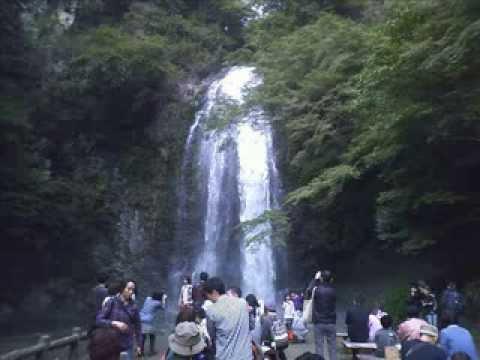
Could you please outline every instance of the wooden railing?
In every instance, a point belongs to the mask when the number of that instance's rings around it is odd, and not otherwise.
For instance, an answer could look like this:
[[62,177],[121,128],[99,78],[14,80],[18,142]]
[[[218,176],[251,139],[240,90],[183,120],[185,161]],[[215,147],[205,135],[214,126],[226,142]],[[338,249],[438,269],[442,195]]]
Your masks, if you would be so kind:
[[0,360],[13,360],[29,358],[33,357],[37,360],[46,360],[51,358],[49,355],[50,352],[59,349],[68,348],[67,359],[70,360],[79,360],[80,358],[79,345],[81,341],[85,341],[87,338],[87,332],[83,330],[83,333],[79,327],[75,327],[72,331],[72,335],[54,340],[48,335],[41,336],[37,344],[23,349],[15,350],[0,356]]

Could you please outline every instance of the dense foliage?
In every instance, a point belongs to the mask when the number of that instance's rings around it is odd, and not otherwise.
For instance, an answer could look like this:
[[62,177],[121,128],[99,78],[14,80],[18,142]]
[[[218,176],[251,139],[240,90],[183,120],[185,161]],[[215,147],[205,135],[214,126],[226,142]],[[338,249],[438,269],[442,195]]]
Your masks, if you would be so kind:
[[[0,220],[4,245],[0,257],[7,289],[0,297],[0,304],[13,304],[34,285],[64,278],[62,288],[91,281],[95,272],[142,274],[157,279],[164,275],[173,243],[175,188],[185,135],[193,114],[199,81],[226,63],[254,62],[265,80],[255,97],[272,116],[286,186],[288,219],[283,212],[269,212],[244,227],[270,221],[278,239],[288,237],[289,253],[302,271],[318,265],[331,266],[335,258],[347,257],[361,249],[393,249],[406,254],[437,254],[445,271],[452,269],[469,278],[478,276],[475,234],[480,230],[480,4],[475,0],[253,0],[264,15],[256,18],[244,0],[89,0],[82,1],[12,0],[0,7],[0,163]],[[242,110],[226,102],[218,107],[209,124],[213,128],[224,127]],[[48,287],[64,295],[54,283]]]
[[265,78],[264,85],[257,97],[270,112],[285,145],[284,166],[290,192],[287,197],[293,229],[291,243],[294,258],[312,259],[304,265],[308,267],[318,260],[308,256],[313,250],[320,254],[344,254],[367,247],[393,248],[407,254],[418,254],[428,250],[450,255],[443,263],[446,271],[451,264],[470,276],[474,274],[476,235],[480,228],[480,158],[479,154],[480,136],[480,46],[480,7],[476,1],[467,0],[429,1],[261,1],[271,12],[251,25],[247,45]]
[[96,272],[108,271],[111,276],[145,274],[155,279],[164,278],[173,236],[175,205],[175,185],[186,131],[192,118],[199,80],[219,68],[226,54],[242,45],[242,23],[250,13],[243,2],[234,0],[196,1],[179,0],[155,1],[108,0],[66,1],[18,0],[5,2],[0,9],[1,44],[0,67],[0,218],[3,246],[0,257],[3,268],[3,278],[9,290],[0,296],[0,304],[21,305],[17,299],[31,290],[31,285],[51,283],[50,288],[56,288],[57,278],[69,278],[56,291],[65,294],[73,284],[92,284]]

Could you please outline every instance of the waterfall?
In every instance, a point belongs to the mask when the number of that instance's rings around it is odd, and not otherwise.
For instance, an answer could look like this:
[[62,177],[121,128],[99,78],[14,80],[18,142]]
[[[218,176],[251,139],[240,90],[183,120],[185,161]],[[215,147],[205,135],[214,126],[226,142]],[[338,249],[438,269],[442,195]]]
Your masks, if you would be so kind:
[[[270,224],[259,224],[247,234],[242,231],[239,224],[245,221],[255,219],[266,211],[278,206],[279,180],[272,149],[272,133],[270,125],[260,109],[244,109],[245,97],[249,90],[260,84],[261,80],[255,73],[253,67],[233,67],[210,85],[201,108],[196,115],[187,138],[179,192],[179,206],[177,228],[177,242],[182,254],[190,253],[194,258],[184,260],[183,266],[177,266],[176,273],[190,271],[196,273],[203,271],[220,276],[229,285],[240,285],[245,294],[251,292],[272,303],[275,297],[275,268],[274,253],[269,235]],[[247,239],[261,233],[268,234],[260,241],[247,243]]]

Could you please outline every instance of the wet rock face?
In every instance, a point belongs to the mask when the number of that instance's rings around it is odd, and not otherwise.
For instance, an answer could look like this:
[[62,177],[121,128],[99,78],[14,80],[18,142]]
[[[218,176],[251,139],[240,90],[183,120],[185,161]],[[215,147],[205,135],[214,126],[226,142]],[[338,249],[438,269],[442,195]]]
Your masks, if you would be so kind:
[[209,86],[213,80],[211,77],[201,80],[198,76],[191,76],[179,81],[177,84],[177,94],[176,94],[181,102],[193,104],[197,103],[198,101],[207,90]]

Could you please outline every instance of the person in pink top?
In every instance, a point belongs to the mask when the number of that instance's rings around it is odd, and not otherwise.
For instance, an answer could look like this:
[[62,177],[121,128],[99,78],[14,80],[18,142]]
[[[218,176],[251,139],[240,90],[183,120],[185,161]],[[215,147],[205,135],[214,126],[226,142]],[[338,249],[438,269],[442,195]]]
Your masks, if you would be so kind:
[[381,317],[388,314],[384,312],[378,307],[372,310],[369,316],[369,341],[374,343],[375,339],[375,335],[377,331],[383,328],[380,321]]
[[398,328],[397,333],[399,340],[402,342],[410,340],[420,339],[420,330],[421,326],[429,324],[424,320],[419,317],[418,308],[415,306],[408,306],[407,311],[407,316],[408,316],[407,320],[401,323]]

